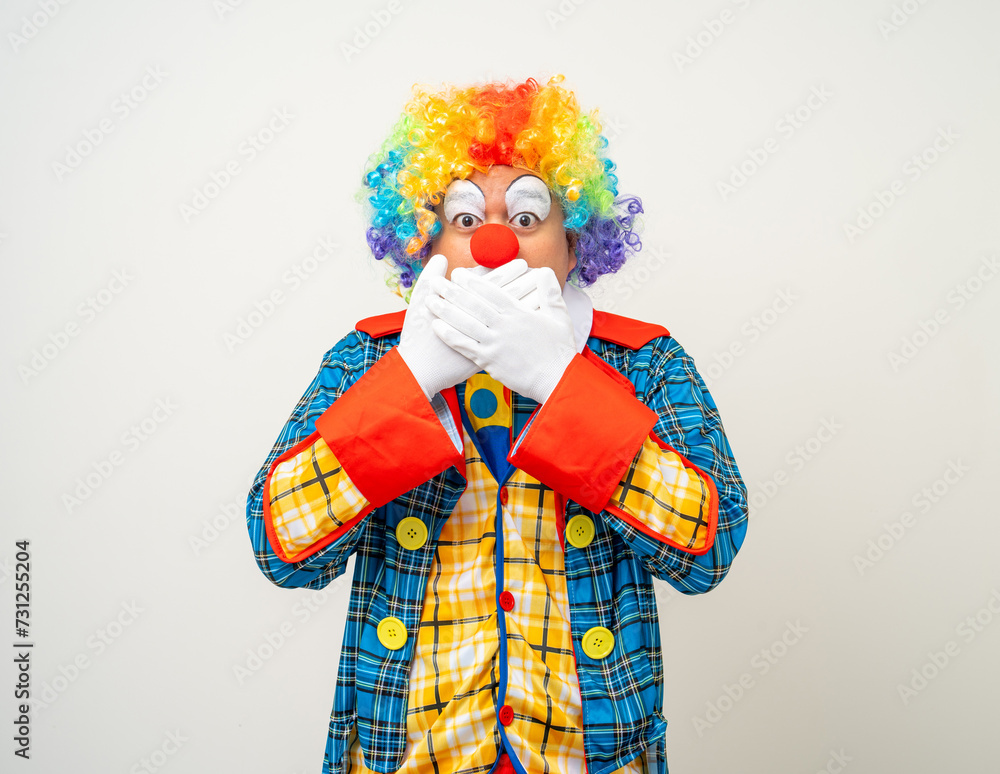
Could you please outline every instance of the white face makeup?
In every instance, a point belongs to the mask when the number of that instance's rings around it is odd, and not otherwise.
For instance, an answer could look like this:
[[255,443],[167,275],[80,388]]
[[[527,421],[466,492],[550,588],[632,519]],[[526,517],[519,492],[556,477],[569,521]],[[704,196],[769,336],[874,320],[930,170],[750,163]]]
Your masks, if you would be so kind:
[[530,268],[550,267],[562,286],[576,265],[574,242],[568,235],[563,224],[564,216],[559,198],[552,195],[541,178],[529,170],[507,165],[493,165],[484,172],[475,169],[467,179],[451,179],[434,207],[439,227],[431,243],[432,254],[441,253],[447,257],[449,265],[447,278],[456,267],[473,268],[478,266],[471,249],[472,238],[484,223],[506,224],[516,235],[519,245],[518,258],[523,259]]
[[[459,214],[468,214],[478,218],[480,222],[485,222],[485,210],[486,204],[484,195],[481,189],[472,182],[466,179],[455,179],[448,187],[445,194],[443,206],[445,218],[450,224]],[[474,224],[460,224],[470,226]]]
[[[508,218],[520,227],[528,227],[546,220],[551,209],[551,195],[548,188],[541,179],[533,175],[522,175],[514,180],[505,191],[505,202]],[[459,216],[472,215],[480,224],[485,221],[486,201],[482,190],[474,183],[466,179],[455,179],[447,188],[444,199],[443,208],[445,218],[450,224]],[[467,228],[478,225],[474,220],[457,224]]]
[[[512,182],[506,191],[505,196],[508,217],[513,220],[525,214],[534,215],[538,222],[544,221],[550,212],[551,204],[551,195],[547,186],[540,178],[532,175],[523,175]],[[527,227],[533,223],[517,221],[517,225]]]

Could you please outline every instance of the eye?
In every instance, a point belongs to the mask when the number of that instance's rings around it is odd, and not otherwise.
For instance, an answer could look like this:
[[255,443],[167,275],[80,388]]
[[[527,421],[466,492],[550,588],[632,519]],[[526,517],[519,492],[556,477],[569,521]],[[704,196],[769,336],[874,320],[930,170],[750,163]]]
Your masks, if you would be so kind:
[[541,221],[535,213],[523,212],[515,216],[512,220],[516,225],[523,228],[527,228],[536,224]]
[[461,213],[454,218],[454,223],[463,228],[472,228],[478,225],[479,219],[477,216],[469,213]]

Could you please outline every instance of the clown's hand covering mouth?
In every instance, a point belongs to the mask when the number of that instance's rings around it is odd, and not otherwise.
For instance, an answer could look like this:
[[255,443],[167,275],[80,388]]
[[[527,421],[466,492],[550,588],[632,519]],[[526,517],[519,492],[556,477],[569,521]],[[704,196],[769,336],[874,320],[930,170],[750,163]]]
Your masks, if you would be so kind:
[[450,347],[474,362],[507,387],[540,403],[544,403],[555,388],[576,353],[573,325],[558,282],[552,270],[546,267],[529,270],[527,275],[537,289],[538,307],[520,300],[513,293],[471,273],[467,268],[454,270],[452,282],[440,277],[433,278],[428,306],[437,319],[432,322],[433,331]]
[[[434,255],[426,265],[414,289],[397,346],[398,352],[429,400],[438,392],[461,382],[481,370],[481,366],[446,344],[432,329],[433,316],[428,305],[433,293],[432,284],[436,278],[443,282],[448,260],[442,255]],[[478,279],[499,292],[506,286],[516,293],[526,294],[530,286],[515,281],[529,271],[524,260],[513,260],[494,270],[484,270]]]

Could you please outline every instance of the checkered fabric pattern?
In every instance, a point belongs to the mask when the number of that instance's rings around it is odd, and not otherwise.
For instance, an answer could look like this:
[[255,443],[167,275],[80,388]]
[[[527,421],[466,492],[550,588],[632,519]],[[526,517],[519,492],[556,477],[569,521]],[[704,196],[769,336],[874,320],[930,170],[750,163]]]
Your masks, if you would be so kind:
[[[375,339],[356,330],[331,350],[258,475],[248,499],[248,524],[257,562],[265,576],[280,586],[320,588],[341,573],[352,550],[358,554],[325,762],[327,772],[390,771],[489,772],[505,734],[517,760],[528,772],[576,772],[586,766],[589,774],[647,771],[647,756],[658,774],[666,774],[662,710],[662,661],[652,575],[666,580],[685,593],[705,592],[721,581],[741,544],[746,528],[746,493],[711,397],[688,356],[670,336],[660,336],[638,350],[591,337],[588,347],[631,380],[637,398],[658,413],[658,421],[615,490],[608,511],[590,512],[515,467],[506,483],[508,502],[500,508],[498,485],[465,432],[466,481],[452,468],[353,524],[350,517],[366,505],[321,439],[275,466],[268,491],[275,535],[291,552],[340,530],[336,540],[298,562],[281,562],[267,540],[261,503],[271,463],[313,433],[316,418],[399,339],[397,334]],[[374,624],[386,614],[401,618],[413,644],[387,655],[374,638]],[[431,532],[426,549],[402,552],[392,532],[402,518],[420,514]],[[606,659],[591,659],[581,650],[582,635],[594,625],[611,629],[618,645]],[[592,516],[597,534],[585,549],[569,547],[560,531],[567,520],[583,512]],[[514,438],[538,404],[513,394]],[[514,708],[514,721],[504,729],[496,723],[496,709],[501,699]],[[501,588],[514,594],[514,608],[501,616],[495,598]],[[707,518],[714,496],[718,517],[712,536]]]
[[[528,772],[575,772],[584,770],[582,706],[576,677],[560,537],[557,530],[555,492],[517,469],[504,483],[509,495],[506,505],[498,502],[499,486],[467,432],[463,432],[468,486],[443,528],[427,588],[421,624],[410,674],[406,761],[398,771],[403,774],[434,771],[460,773],[489,772],[501,746],[496,716],[503,673],[507,672],[503,702],[513,707],[514,721],[504,730],[518,760]],[[496,601],[500,585],[514,596],[514,608],[500,617]],[[499,580],[496,572],[498,509],[502,520],[503,572]],[[361,746],[356,741],[351,750],[352,771],[367,773]],[[620,769],[620,774],[642,774],[644,762],[640,759]],[[476,416],[466,417],[478,429]],[[509,410],[498,414],[510,418]]]
[[366,497],[353,485],[327,444],[320,436],[299,454],[278,463],[271,475],[268,492],[271,517],[276,536],[286,554],[291,556],[304,551],[344,525],[370,504]]
[[709,538],[709,518],[713,497],[709,483],[674,451],[661,448],[653,438],[647,438],[622,480],[615,489],[610,502],[658,535],[663,539],[695,553],[707,548]]

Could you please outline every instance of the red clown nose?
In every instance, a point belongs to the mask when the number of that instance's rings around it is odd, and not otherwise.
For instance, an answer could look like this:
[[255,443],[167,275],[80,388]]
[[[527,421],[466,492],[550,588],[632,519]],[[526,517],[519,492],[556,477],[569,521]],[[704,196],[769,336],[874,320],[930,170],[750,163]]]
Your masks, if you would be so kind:
[[519,244],[515,233],[508,227],[502,224],[488,223],[477,228],[470,241],[471,251],[474,259],[478,264],[491,268],[500,266],[514,259],[519,251]]

